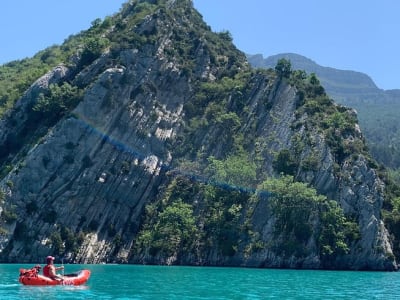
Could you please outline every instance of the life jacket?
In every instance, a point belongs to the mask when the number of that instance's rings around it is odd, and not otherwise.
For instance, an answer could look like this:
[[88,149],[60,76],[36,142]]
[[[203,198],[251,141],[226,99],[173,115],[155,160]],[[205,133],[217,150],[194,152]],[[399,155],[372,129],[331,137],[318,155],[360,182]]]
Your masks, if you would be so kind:
[[50,265],[46,265],[43,269],[43,275],[47,277],[51,277],[50,272],[51,265],[50,267]]

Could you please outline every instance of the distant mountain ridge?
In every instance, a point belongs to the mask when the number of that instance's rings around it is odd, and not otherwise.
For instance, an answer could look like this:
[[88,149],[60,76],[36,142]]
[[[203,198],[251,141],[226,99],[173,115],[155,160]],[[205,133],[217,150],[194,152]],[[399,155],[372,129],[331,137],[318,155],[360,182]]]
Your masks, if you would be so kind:
[[307,71],[309,73],[316,73],[325,89],[334,95],[342,95],[345,93],[351,93],[358,92],[361,88],[366,92],[374,93],[378,88],[370,77],[364,73],[348,70],[341,70],[329,67],[325,67],[317,64],[317,63],[310,59],[301,55],[292,53],[284,53],[271,56],[264,59],[261,54],[252,55],[248,57],[251,64],[258,67],[273,68],[278,60],[282,58],[290,60],[293,68]]
[[304,70],[308,73],[315,73],[328,94],[337,102],[346,106],[356,109],[361,127],[367,139],[371,152],[378,162],[382,163],[388,167],[396,169],[400,167],[400,126],[398,122],[398,116],[400,112],[400,89],[386,90],[378,88],[371,78],[366,74],[359,72],[348,70],[343,70],[322,66],[310,59],[301,55],[293,53],[283,53],[264,58],[262,54],[251,55],[247,55],[249,61],[252,66],[262,68],[274,68],[278,60],[282,58],[290,60],[293,69],[297,69]]

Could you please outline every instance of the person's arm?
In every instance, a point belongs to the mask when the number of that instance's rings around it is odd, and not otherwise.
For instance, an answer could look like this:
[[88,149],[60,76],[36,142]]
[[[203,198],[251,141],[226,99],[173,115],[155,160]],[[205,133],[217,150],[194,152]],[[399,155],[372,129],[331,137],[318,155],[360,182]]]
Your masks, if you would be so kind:
[[54,266],[50,266],[52,267],[49,267],[49,275],[52,277],[56,277],[56,268]]

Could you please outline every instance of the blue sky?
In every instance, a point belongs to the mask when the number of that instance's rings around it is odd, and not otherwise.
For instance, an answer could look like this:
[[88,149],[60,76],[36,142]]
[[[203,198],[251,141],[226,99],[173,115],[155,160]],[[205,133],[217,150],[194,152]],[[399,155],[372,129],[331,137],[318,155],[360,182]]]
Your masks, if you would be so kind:
[[[301,0],[194,0],[194,5],[214,31],[228,30],[232,34],[234,42],[239,49],[250,54],[260,53],[267,56],[285,52],[297,53],[312,59],[320,65],[343,69],[359,71],[368,74],[381,89],[400,88],[400,60],[398,56],[400,52],[400,41],[398,37],[400,29],[400,1],[396,0]],[[66,1],[48,0],[10,0],[0,2],[0,64],[13,60],[31,56],[38,51],[54,44],[60,44],[69,36],[89,27],[93,20],[118,12],[124,0],[70,0]]]

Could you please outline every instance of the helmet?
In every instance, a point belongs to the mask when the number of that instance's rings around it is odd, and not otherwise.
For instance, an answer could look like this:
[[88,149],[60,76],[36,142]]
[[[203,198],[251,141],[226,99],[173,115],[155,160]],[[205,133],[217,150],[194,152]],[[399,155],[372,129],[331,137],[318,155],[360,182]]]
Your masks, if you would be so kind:
[[51,263],[49,262],[54,261],[55,258],[52,256],[47,256],[46,259],[47,263]]

